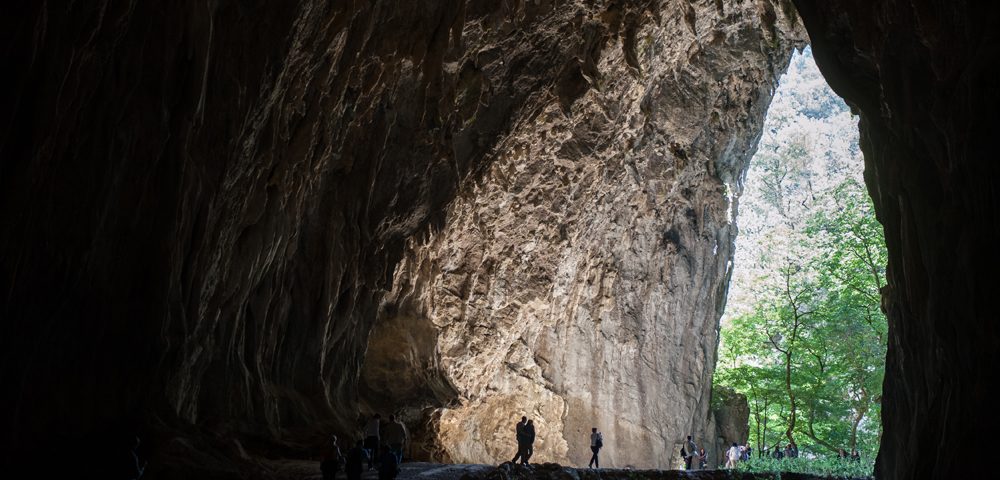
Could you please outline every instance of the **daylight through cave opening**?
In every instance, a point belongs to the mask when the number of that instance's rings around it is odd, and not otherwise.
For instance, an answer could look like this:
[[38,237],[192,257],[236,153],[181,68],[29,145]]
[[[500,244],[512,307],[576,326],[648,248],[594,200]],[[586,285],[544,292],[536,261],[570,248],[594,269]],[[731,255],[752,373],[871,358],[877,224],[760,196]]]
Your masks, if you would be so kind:
[[716,403],[723,406],[736,392],[748,398],[744,408],[749,421],[748,434],[723,440],[747,442],[758,459],[801,454],[804,470],[817,457],[835,457],[857,451],[862,460],[855,475],[870,475],[881,436],[880,402],[885,366],[887,323],[880,306],[887,259],[884,236],[862,178],[864,164],[858,138],[857,118],[827,84],[813,61],[811,48],[807,47],[794,55],[768,109],[760,142],[747,171],[736,220],[739,230],[727,308],[723,318],[718,362],[714,379]]

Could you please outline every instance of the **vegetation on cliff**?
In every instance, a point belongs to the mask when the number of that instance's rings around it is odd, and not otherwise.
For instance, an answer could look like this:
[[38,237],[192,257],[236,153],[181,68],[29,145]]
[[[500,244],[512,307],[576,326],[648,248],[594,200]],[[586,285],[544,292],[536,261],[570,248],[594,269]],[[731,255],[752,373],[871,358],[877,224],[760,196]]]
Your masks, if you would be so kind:
[[759,148],[747,174],[738,219],[740,229],[730,300],[723,323],[715,385],[729,387],[748,396],[750,407],[750,441],[758,454],[795,442],[803,457],[833,457],[840,449],[860,451],[863,467],[869,474],[881,432],[880,405],[885,363],[887,324],[880,306],[880,290],[885,284],[886,249],[883,233],[861,179],[863,162],[858,144],[857,121],[843,102],[828,88],[807,49],[794,57],[769,110]]

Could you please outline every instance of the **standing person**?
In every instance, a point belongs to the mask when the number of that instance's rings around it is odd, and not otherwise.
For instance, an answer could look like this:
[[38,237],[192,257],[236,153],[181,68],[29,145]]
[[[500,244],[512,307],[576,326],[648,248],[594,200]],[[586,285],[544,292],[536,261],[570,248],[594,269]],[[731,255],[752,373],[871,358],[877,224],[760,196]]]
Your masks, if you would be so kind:
[[690,435],[689,434],[684,448],[687,454],[684,457],[686,470],[691,470],[692,466],[692,460],[694,456],[698,453],[698,448]]
[[381,452],[378,464],[378,480],[394,480],[397,476],[399,472],[399,463],[396,456],[386,444],[381,447]]
[[851,460],[855,461],[860,462],[860,455],[859,453],[856,449],[852,449],[851,457]]
[[382,439],[396,457],[398,463],[402,463],[402,459],[404,446],[407,441],[408,437],[405,427],[402,423],[398,421],[395,415],[389,415],[389,421],[382,431]]
[[753,450],[749,441],[750,440],[748,440],[745,446],[746,456],[745,460],[749,461],[752,457],[752,454]]
[[799,452],[797,446],[797,445],[793,440],[790,445],[792,456],[792,458],[796,458],[799,456]]
[[794,458],[791,442],[787,444],[785,449],[783,452],[784,458]]
[[321,458],[320,468],[323,476],[323,480],[333,480],[339,470],[342,459],[341,452],[339,448],[336,435],[331,435],[330,444],[325,450]]
[[741,458],[741,450],[739,446],[736,442],[733,442],[730,448],[726,452],[726,461],[725,468],[729,469],[736,468],[738,462]]
[[603,439],[601,434],[596,427],[594,427],[590,436],[590,447],[593,453],[588,465],[589,468],[599,468],[599,452],[603,445]]
[[381,417],[379,413],[374,414],[365,427],[365,438],[364,445],[369,454],[368,465],[368,470],[374,470],[377,459],[380,449],[380,423]]
[[528,420],[528,421],[524,428],[524,434],[526,445],[526,455],[522,459],[522,464],[527,465],[533,453],[533,443],[535,440],[536,434],[533,420]]
[[698,461],[699,469],[703,470],[707,468],[707,454],[703,446],[699,451],[698,457]]
[[780,449],[779,445],[775,445],[773,451],[771,455],[773,459],[777,460],[781,460],[784,456],[781,450]]
[[363,470],[365,463],[369,461],[369,457],[362,440],[358,440],[353,448],[348,453],[345,468],[345,472],[348,480],[360,480],[362,475]]
[[516,464],[520,458],[523,464],[526,453],[525,436],[525,427],[527,423],[527,417],[522,416],[521,421],[517,423],[515,429],[518,448],[517,453],[511,462]]

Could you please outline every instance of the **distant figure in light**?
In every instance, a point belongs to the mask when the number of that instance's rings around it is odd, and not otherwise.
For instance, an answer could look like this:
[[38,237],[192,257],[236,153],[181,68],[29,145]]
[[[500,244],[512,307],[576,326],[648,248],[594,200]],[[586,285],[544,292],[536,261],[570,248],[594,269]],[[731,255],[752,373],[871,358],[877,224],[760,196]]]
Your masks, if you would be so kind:
[[603,439],[601,434],[596,427],[594,427],[590,436],[590,447],[593,454],[587,466],[591,468],[599,468],[599,452],[603,445]]
[[741,450],[737,443],[733,442],[731,446],[726,453],[726,463],[725,468],[736,468],[737,464],[741,457]]

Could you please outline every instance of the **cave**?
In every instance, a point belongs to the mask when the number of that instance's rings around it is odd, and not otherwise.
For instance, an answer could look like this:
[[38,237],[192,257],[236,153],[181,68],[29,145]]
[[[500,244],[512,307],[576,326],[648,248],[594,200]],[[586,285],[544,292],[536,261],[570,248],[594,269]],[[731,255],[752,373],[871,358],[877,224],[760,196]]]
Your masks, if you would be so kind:
[[715,352],[737,232],[729,217],[776,81],[794,49],[809,44],[824,77],[859,116],[866,183],[884,230],[890,258],[881,302],[890,327],[882,415],[884,430],[874,475],[887,479],[974,477],[982,469],[967,452],[988,444],[999,423],[990,403],[1000,342],[990,303],[997,263],[997,163],[989,160],[997,127],[1000,5],[945,1],[696,0],[330,2],[326,1],[10,2],[3,6],[5,72],[0,149],[0,254],[3,458],[5,469],[120,472],[138,438],[149,477],[252,477],[282,458],[309,458],[330,431],[350,437],[363,413],[394,410],[410,422],[423,457],[439,461],[486,461],[508,453],[495,433],[528,410],[547,420],[538,451],[550,460],[583,464],[568,439],[596,422],[620,445],[607,459],[616,465],[670,468],[667,458],[685,434],[707,435],[718,426],[708,407]]

